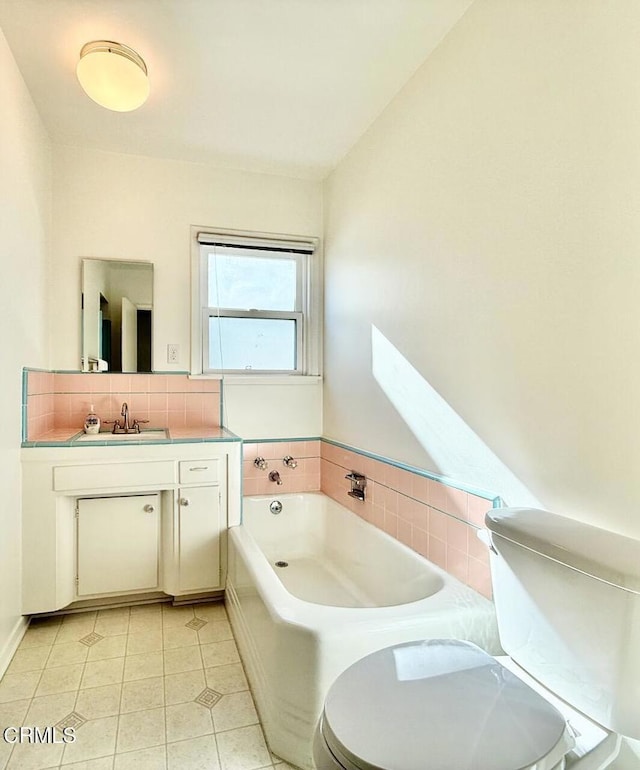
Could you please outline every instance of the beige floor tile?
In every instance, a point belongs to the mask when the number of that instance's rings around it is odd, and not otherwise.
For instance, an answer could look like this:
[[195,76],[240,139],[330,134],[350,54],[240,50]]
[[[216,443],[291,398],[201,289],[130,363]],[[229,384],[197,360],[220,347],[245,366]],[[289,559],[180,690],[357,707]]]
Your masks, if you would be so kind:
[[254,770],[271,764],[271,758],[260,727],[256,725],[218,733],[216,737],[222,770]]
[[168,706],[166,710],[167,742],[173,742],[208,734],[213,733],[213,727],[210,710],[198,704],[192,702]]
[[192,701],[204,690],[206,686],[205,675],[203,669],[169,675],[164,677],[165,696],[167,705],[172,705]]
[[115,759],[114,770],[166,770],[166,747],[163,745],[120,754],[116,754]]
[[124,683],[122,689],[122,698],[120,712],[125,713],[152,709],[164,706],[164,681],[163,677],[152,678],[137,680]]
[[37,697],[72,691],[74,691],[78,689],[83,669],[83,664],[73,664],[75,665],[62,666],[44,670],[35,694]]
[[[255,770],[281,763],[280,770],[291,770],[268,753],[224,606],[220,603],[181,607],[159,604],[75,614],[31,625],[4,679],[0,681],[0,726],[14,724],[54,725],[73,711],[88,721],[76,730],[77,743],[65,745],[31,746],[32,751],[16,751],[0,740],[0,770],[51,770],[60,766],[64,770],[235,770]],[[193,701],[207,686],[224,696],[211,710]],[[95,631],[104,638],[90,647],[79,640]],[[184,626],[195,617],[207,622],[199,632]]]
[[199,644],[198,634],[195,630],[181,626],[166,628],[163,631],[163,645],[164,649],[173,649],[191,646]]
[[120,635],[128,633],[129,627],[129,615],[123,616],[118,615],[113,617],[98,617],[96,621],[94,631],[99,634],[106,637]]
[[56,645],[69,643],[72,642],[78,642],[87,635],[93,632],[94,626],[94,621],[88,621],[82,622],[63,623],[55,640]]
[[163,708],[141,711],[121,715],[118,729],[117,752],[121,753],[164,744],[166,739],[165,730],[165,712]]
[[20,644],[19,649],[23,649],[38,646],[51,646],[55,641],[61,627],[62,626],[36,625],[28,628]]
[[0,770],[5,770],[7,764],[9,760],[10,755],[13,750],[13,745],[0,741]]
[[76,698],[76,690],[68,692],[38,697],[33,699],[30,706],[25,720],[25,724],[41,727],[54,726],[74,710]]
[[123,635],[106,637],[90,647],[87,659],[89,661],[93,661],[110,659],[124,657],[126,651],[128,638],[126,634]]
[[202,645],[201,647],[205,668],[221,665],[225,665],[240,662],[239,655],[234,641],[225,641]]
[[159,632],[161,636],[163,625],[161,612],[153,615],[132,615],[129,624],[129,634],[137,634],[151,632]]
[[82,675],[81,689],[93,688],[122,682],[125,658],[112,659],[96,661],[86,663],[83,676]]
[[109,756],[114,753],[118,726],[118,716],[111,716],[87,722],[76,730],[76,739],[74,743],[66,745],[64,751],[62,765],[103,757]]
[[188,740],[167,744],[167,762],[168,770],[218,770],[219,762],[215,735],[206,735]]
[[152,652],[138,655],[130,655],[125,658],[124,681],[131,681],[139,679],[144,679],[162,676],[164,672],[163,656],[161,652]]
[[194,612],[193,607],[173,607],[169,605],[163,605],[162,617],[164,629],[179,627],[184,627],[186,623],[187,623],[194,618]]
[[[26,723],[24,720],[31,702],[28,698],[23,700],[15,701],[0,704],[0,733],[5,727],[12,726],[21,726]],[[0,746],[4,743],[0,740]]]
[[56,644],[52,649],[46,664],[46,668],[50,668],[75,664],[85,662],[89,652],[89,648],[80,642],[75,641],[66,643]]
[[215,732],[230,730],[255,724],[259,721],[251,695],[249,691],[225,695],[212,709],[212,714]]
[[195,616],[207,621],[224,621],[228,620],[224,605],[221,601],[216,603],[204,604],[195,605]]
[[133,655],[163,650],[163,639],[161,622],[155,627],[143,631],[130,632],[127,637],[127,647],[126,651],[127,655]]
[[166,650],[163,655],[164,657],[164,671],[165,675],[169,675],[188,671],[204,669],[200,646],[192,647],[182,648],[175,650]]
[[235,664],[224,665],[206,669],[205,673],[208,686],[213,689],[222,694],[228,694],[248,690],[248,683],[241,664],[236,662]]
[[114,761],[113,755],[99,758],[70,764],[64,766],[65,770],[112,770]]
[[129,634],[136,634],[145,631],[162,630],[162,612],[147,613],[141,613],[136,615],[132,615],[129,619]]
[[230,625],[227,621],[222,621],[214,622],[212,621],[198,631],[199,640],[201,644],[231,640],[234,638],[231,630]]
[[78,694],[74,710],[83,717],[88,720],[94,720],[119,714],[122,685],[118,684],[112,684],[93,688],[80,690]]
[[7,766],[7,770],[41,770],[58,766],[63,754],[64,745],[60,744],[35,744],[23,743],[15,745]]
[[34,647],[18,648],[6,672],[12,674],[38,670],[42,670],[45,666],[47,659],[52,648],[49,646],[38,646]]

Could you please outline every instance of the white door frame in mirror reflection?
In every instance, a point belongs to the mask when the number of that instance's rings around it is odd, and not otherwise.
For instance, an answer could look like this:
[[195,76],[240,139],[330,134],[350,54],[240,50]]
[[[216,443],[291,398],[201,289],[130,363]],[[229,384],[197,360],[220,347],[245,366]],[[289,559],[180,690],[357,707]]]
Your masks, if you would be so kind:
[[[143,261],[82,258],[81,330],[82,350],[81,371],[152,372],[151,348],[153,297],[153,263]],[[145,323],[138,323],[141,318]]]

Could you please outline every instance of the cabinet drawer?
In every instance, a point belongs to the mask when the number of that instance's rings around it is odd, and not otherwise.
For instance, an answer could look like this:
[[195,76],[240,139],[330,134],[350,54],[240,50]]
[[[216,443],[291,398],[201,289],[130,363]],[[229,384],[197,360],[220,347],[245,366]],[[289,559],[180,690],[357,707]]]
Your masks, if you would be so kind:
[[140,462],[84,465],[78,466],[58,466],[53,468],[53,487],[55,491],[84,490],[88,489],[95,490],[123,487],[134,487],[141,488],[152,485],[163,485],[175,483],[175,465],[173,461],[155,461],[153,462]]
[[219,479],[219,459],[210,459],[206,460],[179,461],[179,480],[181,484],[188,483],[218,483]]

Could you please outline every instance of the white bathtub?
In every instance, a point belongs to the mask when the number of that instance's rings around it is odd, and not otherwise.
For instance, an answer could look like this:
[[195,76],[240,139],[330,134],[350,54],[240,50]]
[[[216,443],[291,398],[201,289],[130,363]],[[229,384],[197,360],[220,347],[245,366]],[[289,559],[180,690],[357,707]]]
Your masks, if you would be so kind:
[[[371,652],[395,643],[430,638],[457,638],[474,642],[492,654],[500,654],[493,604],[405,546],[320,493],[306,493],[244,498],[243,525],[230,528],[228,572],[226,595],[230,619],[272,752],[305,770],[313,767],[311,756],[312,737],[328,689],[338,675],[352,663]],[[279,515],[271,514],[269,504],[276,498],[284,507]],[[277,560],[289,563],[287,567],[274,567]]]

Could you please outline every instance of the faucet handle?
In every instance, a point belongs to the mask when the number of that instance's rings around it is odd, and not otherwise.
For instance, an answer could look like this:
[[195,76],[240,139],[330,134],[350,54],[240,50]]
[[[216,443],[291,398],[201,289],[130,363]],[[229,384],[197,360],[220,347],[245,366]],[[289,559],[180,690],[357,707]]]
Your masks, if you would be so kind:
[[283,482],[278,471],[272,470],[269,474],[269,480],[276,483],[277,485],[281,485],[284,483]]
[[254,460],[254,466],[259,469],[261,470],[265,470],[268,466],[268,462],[262,457],[256,457]]
[[288,455],[283,458],[283,464],[287,467],[294,469],[297,467],[298,463],[292,456]]

